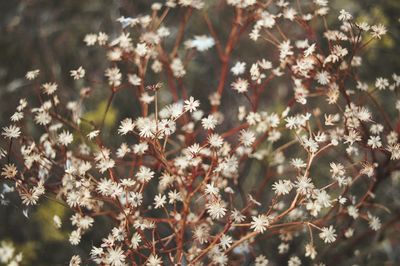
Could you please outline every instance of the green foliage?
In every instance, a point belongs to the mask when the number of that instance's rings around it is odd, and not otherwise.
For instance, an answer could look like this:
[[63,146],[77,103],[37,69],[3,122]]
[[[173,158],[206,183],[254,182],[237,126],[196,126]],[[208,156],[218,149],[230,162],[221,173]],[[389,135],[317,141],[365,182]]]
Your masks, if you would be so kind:
[[38,260],[38,255],[37,250],[38,246],[38,242],[34,241],[28,241],[23,243],[23,245],[19,247],[17,247],[17,251],[18,251],[22,252],[23,256],[23,260],[22,261],[23,265],[31,265],[32,262],[36,260]]
[[[109,101],[105,100],[100,102],[97,106],[95,110],[87,112],[83,117],[87,120],[90,121],[94,122],[98,125],[102,124],[103,117],[106,111],[108,102]],[[107,127],[111,127],[115,125],[118,114],[117,110],[111,104],[108,109],[107,113],[104,120],[104,126]]]
[[41,238],[45,241],[65,241],[67,238],[67,233],[57,228],[54,224],[53,219],[54,215],[58,215],[62,220],[66,213],[66,208],[59,203],[55,201],[51,200],[47,200],[47,201],[40,205],[38,207],[33,214],[33,220],[40,225],[39,230],[40,228]]

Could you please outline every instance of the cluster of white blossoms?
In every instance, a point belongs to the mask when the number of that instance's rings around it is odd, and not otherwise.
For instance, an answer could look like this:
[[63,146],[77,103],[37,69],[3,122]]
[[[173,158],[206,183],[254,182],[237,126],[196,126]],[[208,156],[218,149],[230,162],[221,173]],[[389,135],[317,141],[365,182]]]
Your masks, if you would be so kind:
[[16,249],[12,243],[4,241],[0,242],[0,263],[3,265],[9,265],[11,266],[20,265],[21,262],[23,258],[23,254],[20,252],[21,253],[16,253]]
[[[400,110],[400,100],[393,100],[399,91],[400,76],[379,77],[371,82],[361,80],[357,72],[362,65],[361,54],[374,39],[381,39],[386,32],[385,26],[355,22],[351,14],[343,10],[337,15],[341,24],[339,29],[322,28],[323,33],[320,37],[313,25],[315,20],[322,25],[329,13],[328,0],[313,0],[301,8],[286,1],[227,0],[224,9],[234,10],[231,28],[222,34],[213,24],[211,14],[215,15],[211,2],[199,0],[169,0],[151,5],[151,15],[118,18],[122,28],[120,34],[90,33],[83,39],[87,46],[97,45],[105,48],[110,67],[104,70],[104,85],[111,95],[100,123],[86,120],[83,111],[91,94],[90,84],[84,87],[76,100],[65,103],[57,93],[63,89],[54,81],[43,81],[39,70],[28,71],[26,78],[41,91],[40,106],[32,107],[27,99],[21,99],[9,125],[4,127],[1,133],[4,143],[0,151],[2,181],[9,187],[0,194],[4,198],[10,193],[18,193],[26,206],[37,205],[45,196],[61,201],[74,212],[70,219],[73,229],[68,238],[72,245],[79,245],[84,234],[92,229],[99,216],[105,217],[113,227],[109,232],[95,232],[103,239],[95,243],[88,257],[73,256],[69,265],[76,266],[88,259],[99,265],[121,266],[126,265],[234,265],[233,261],[248,261],[257,266],[267,265],[276,260],[263,244],[273,237],[277,253],[289,255],[287,265],[309,264],[313,260],[323,265],[324,257],[319,257],[318,251],[331,243],[382,228],[380,215],[385,211],[375,193],[378,183],[395,171],[399,171],[400,147],[398,132],[389,110]],[[188,82],[188,75],[196,75],[196,55],[214,52],[219,62],[209,67],[219,74],[216,87],[209,95],[210,104],[189,95],[195,85]],[[123,94],[125,90],[133,90],[136,96],[131,103],[140,107],[140,113],[125,117],[111,129],[104,124],[115,94]],[[237,42],[246,38],[271,53],[253,61],[242,58],[232,61],[231,54],[241,47]],[[287,102],[283,101],[273,111],[263,103],[266,93],[276,99],[280,89],[270,85],[273,80],[283,80],[290,90]],[[194,17],[204,23],[203,32],[194,35],[184,34],[186,25]],[[80,66],[69,72],[72,79],[84,84],[89,83],[84,67]],[[165,19],[171,12],[180,12],[182,19],[179,25],[167,25]],[[42,134],[37,138],[31,136],[26,121],[31,117]],[[303,253],[290,253],[291,242],[304,243]],[[224,96],[230,94],[237,98],[238,105],[224,105]],[[61,229],[66,222],[54,215],[55,226]],[[108,129],[117,146],[111,145],[104,133]],[[208,76],[203,77],[210,87],[215,86]],[[391,99],[382,106],[380,96]],[[160,101],[167,94],[171,102]],[[290,35],[296,27],[298,33]]]

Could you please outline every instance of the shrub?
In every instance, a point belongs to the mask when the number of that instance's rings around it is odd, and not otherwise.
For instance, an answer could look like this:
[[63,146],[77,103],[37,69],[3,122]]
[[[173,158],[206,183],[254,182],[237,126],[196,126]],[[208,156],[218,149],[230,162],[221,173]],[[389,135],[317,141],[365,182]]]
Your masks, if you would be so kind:
[[[41,80],[40,70],[28,71],[26,78],[37,93],[40,104],[36,108],[32,99],[21,99],[9,125],[3,128],[4,147],[1,151],[2,168],[1,175],[8,188],[2,195],[18,192],[24,206],[34,206],[45,196],[57,201],[72,211],[70,221],[73,227],[69,240],[72,245],[79,245],[82,236],[92,228],[98,217],[106,217],[112,225],[111,231],[95,232],[104,239],[94,245],[89,255],[92,262],[104,265],[233,265],[282,263],[277,254],[288,254],[289,245],[301,246],[296,255],[285,257],[285,264],[294,265],[312,261],[324,263],[332,246],[351,244],[359,237],[383,229],[380,216],[389,210],[379,202],[385,192],[375,194],[379,184],[386,178],[399,176],[400,146],[394,116],[400,109],[400,101],[396,99],[400,82],[400,76],[378,77],[374,85],[362,80],[358,72],[363,66],[361,57],[371,43],[387,34],[385,26],[358,22],[345,10],[340,11],[338,29],[331,29],[325,17],[331,12],[325,0],[293,4],[281,1],[229,0],[211,4],[201,0],[169,1],[165,4],[154,3],[148,15],[120,18],[121,34],[113,38],[102,32],[85,35],[86,46],[99,46],[105,49],[109,65],[101,79],[95,80],[80,66],[69,72],[81,92],[73,101],[65,100],[55,80]],[[130,98],[133,113],[120,121],[118,128],[106,126],[107,115],[119,106],[113,106],[113,100],[118,94]],[[102,101],[92,96],[96,90],[108,90],[109,96],[103,105],[101,118],[96,121],[85,114],[91,100]],[[231,19],[230,28],[221,30],[215,27],[215,14]],[[167,21],[178,9],[183,15],[177,25],[168,26]],[[201,24],[199,35],[190,33],[192,19]],[[83,259],[75,254],[69,265],[80,265]],[[208,87],[199,93],[195,80],[200,80]],[[208,102],[198,100],[212,87]],[[54,225],[59,228],[63,222],[59,216],[54,216]],[[254,58],[253,47],[263,53]],[[219,75],[214,83],[210,69]],[[386,99],[388,104],[381,105],[380,99]]]

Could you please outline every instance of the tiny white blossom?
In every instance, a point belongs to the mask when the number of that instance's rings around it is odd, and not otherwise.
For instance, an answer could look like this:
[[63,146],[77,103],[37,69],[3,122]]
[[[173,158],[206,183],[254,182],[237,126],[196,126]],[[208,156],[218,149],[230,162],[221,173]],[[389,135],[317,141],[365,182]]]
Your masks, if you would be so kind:
[[37,70],[32,70],[27,72],[25,76],[27,78],[25,79],[31,80],[36,79],[39,74],[40,70],[36,69]]
[[231,72],[236,76],[240,75],[244,73],[246,68],[246,63],[244,62],[236,62],[236,64],[231,68]]
[[192,96],[187,100],[185,100],[184,105],[185,103],[184,107],[185,111],[193,112],[197,110],[197,109],[200,105],[199,101],[194,99]]
[[208,117],[202,119],[201,122],[204,129],[209,130],[213,130],[217,124],[217,120],[216,119],[213,115],[209,115]]
[[323,227],[321,233],[319,235],[322,240],[324,240],[325,243],[331,243],[335,241],[337,236],[335,232],[336,232],[332,225],[328,227]]
[[125,135],[130,132],[134,130],[135,125],[131,118],[124,118],[126,119],[122,120],[118,130],[118,133],[122,135]]
[[166,203],[166,199],[167,199],[165,195],[163,195],[159,194],[155,196],[154,200],[154,204],[156,209],[163,207]]
[[62,145],[66,146],[71,143],[72,143],[73,139],[73,135],[69,131],[65,131],[65,129],[63,132],[59,134],[58,138],[58,142]]
[[72,77],[73,77],[75,81],[76,80],[83,78],[85,75],[85,68],[84,70],[82,66],[79,67],[79,68],[75,70],[71,70],[70,73]]
[[252,216],[251,229],[253,229],[255,232],[262,233],[266,230],[270,223],[269,218],[268,216],[264,215],[259,215],[257,216]]
[[139,182],[144,183],[148,182],[153,178],[155,173],[149,168],[144,166],[141,166],[139,169],[138,173],[136,174],[136,178],[137,176]]

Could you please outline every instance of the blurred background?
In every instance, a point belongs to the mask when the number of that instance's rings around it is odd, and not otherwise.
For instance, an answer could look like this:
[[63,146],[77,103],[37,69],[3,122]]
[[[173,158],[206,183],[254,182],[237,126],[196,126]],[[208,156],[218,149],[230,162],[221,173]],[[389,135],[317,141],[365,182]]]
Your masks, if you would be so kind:
[[[93,80],[103,79],[104,70],[107,66],[104,51],[96,47],[86,47],[82,39],[87,33],[103,31],[113,37],[121,33],[120,24],[115,21],[121,16],[134,16],[147,12],[154,1],[146,0],[70,0],[66,1],[44,0],[1,0],[0,8],[0,126],[8,125],[10,116],[14,111],[19,99],[25,97],[34,102],[36,98],[31,86],[24,77],[26,72],[33,69],[41,69],[41,80],[57,81],[60,92],[65,99],[73,99],[79,92],[79,88],[86,84],[76,84],[69,75],[69,71],[82,65]],[[87,257],[93,242],[101,239],[104,235],[95,233],[109,227],[108,221],[96,220],[94,229],[84,235],[81,244],[77,247],[72,247],[68,241],[69,228],[68,211],[56,202],[43,200],[39,206],[23,214],[17,199],[12,199],[8,205],[0,205],[0,240],[10,240],[24,253],[24,265],[67,265],[72,254],[81,254],[83,258]],[[364,19],[371,23],[383,23],[388,27],[389,33],[382,41],[376,42],[371,46],[367,57],[363,57],[363,76],[372,83],[377,75],[388,77],[395,72],[399,74],[400,58],[400,0],[330,0],[332,10],[328,18],[328,24],[338,26],[337,17],[340,9],[346,9],[357,18]],[[400,237],[398,233],[400,224],[394,222],[394,229],[388,231],[385,236],[378,235],[374,249],[365,251],[364,260],[352,260],[351,249],[345,266],[356,262],[360,265],[380,265],[386,261],[400,261],[399,255]],[[205,81],[195,76],[190,76],[190,70],[185,78],[189,92],[203,102],[207,102],[207,93],[211,90],[209,80],[216,80],[217,73],[209,67],[216,56],[213,50],[198,59],[194,71],[209,74],[211,79]],[[117,96],[112,108],[105,124],[110,131],[117,126],[118,121],[133,111],[128,97]],[[96,92],[90,111],[86,115],[96,121],[104,111],[105,102],[98,99],[106,99],[108,90],[99,88]],[[240,43],[246,55],[246,61],[250,62],[262,54],[267,59],[269,54],[261,46],[254,49],[246,49],[247,41],[245,41]],[[210,16],[215,24],[218,32],[226,33],[232,15],[228,10],[226,16]],[[186,38],[207,33],[205,25],[194,20],[189,23],[192,32]],[[176,14],[168,17],[166,26],[170,27],[172,34],[176,33],[180,11],[172,11]],[[65,220],[63,229],[59,230],[53,226],[52,218],[56,213]],[[284,98],[289,91],[282,84],[278,93],[269,96]],[[398,195],[387,195],[389,204],[399,206]],[[226,92],[227,105],[237,100],[230,94]],[[237,60],[242,59],[241,54],[234,54]]]

